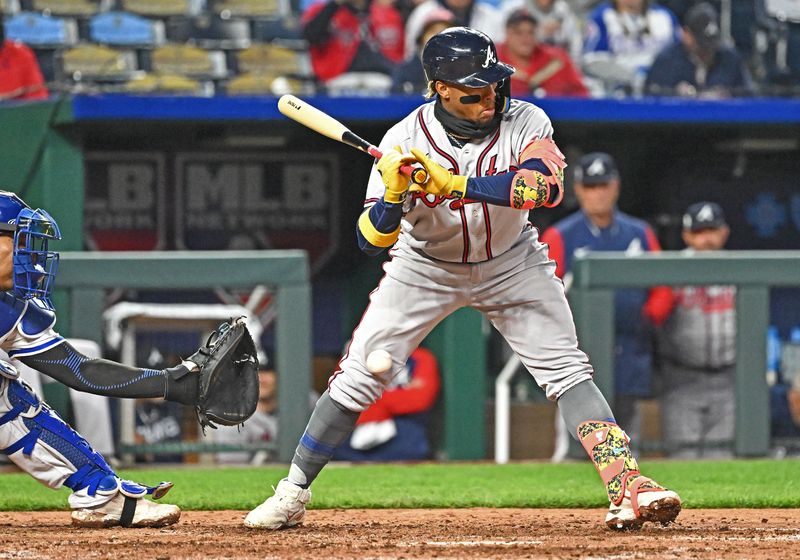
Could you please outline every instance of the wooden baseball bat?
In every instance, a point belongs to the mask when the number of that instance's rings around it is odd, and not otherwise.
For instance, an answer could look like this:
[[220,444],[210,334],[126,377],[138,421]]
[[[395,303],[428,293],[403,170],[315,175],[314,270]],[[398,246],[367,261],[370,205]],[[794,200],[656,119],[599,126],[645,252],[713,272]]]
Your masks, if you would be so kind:
[[[295,121],[325,136],[356,148],[369,154],[378,159],[383,155],[378,148],[354,133],[343,124],[329,115],[293,95],[287,94],[280,97],[278,104],[278,108],[281,113]],[[401,172],[410,177],[413,182],[420,185],[428,181],[428,176],[425,168],[416,168],[410,165],[401,166]]]

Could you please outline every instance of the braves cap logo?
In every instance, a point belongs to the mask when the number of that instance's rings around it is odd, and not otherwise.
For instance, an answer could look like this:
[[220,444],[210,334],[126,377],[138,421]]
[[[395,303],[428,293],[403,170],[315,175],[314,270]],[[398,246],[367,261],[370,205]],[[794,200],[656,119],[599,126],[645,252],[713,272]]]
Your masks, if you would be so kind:
[[480,65],[484,68],[489,68],[491,65],[496,64],[497,60],[496,55],[493,49],[490,46],[487,50],[486,57],[485,61]]
[[696,220],[700,222],[711,222],[714,218],[713,208],[709,205],[704,205],[701,209],[696,216]]
[[590,176],[601,175],[605,173],[605,166],[602,159],[598,158],[593,161],[586,170],[586,174]]

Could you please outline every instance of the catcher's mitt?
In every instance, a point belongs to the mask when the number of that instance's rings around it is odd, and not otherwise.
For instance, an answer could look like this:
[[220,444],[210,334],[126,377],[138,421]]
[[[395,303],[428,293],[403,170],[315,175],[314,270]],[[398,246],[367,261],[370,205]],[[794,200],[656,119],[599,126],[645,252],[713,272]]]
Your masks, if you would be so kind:
[[242,317],[230,322],[222,323],[209,337],[205,345],[187,360],[199,365],[199,391],[195,407],[199,421],[204,431],[207,426],[216,429],[216,424],[230,426],[241,424],[251,416],[256,409],[259,394],[258,371],[259,367],[255,345]]

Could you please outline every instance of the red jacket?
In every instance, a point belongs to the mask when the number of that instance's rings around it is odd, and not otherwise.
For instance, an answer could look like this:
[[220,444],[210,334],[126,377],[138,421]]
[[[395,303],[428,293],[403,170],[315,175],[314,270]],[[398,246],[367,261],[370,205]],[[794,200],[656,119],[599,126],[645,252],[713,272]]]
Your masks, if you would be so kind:
[[419,413],[430,410],[434,405],[439,392],[440,380],[438,366],[435,356],[428,350],[424,348],[416,348],[410,357],[409,362],[411,369],[410,381],[405,385],[387,389],[377,401],[363,412],[358,419],[357,424],[382,421],[396,416]]
[[[511,96],[520,97],[530,96],[535,89],[542,88],[547,96],[560,96],[587,97],[590,93],[583,83],[581,75],[575,66],[567,52],[562,48],[546,44],[538,43],[528,61],[520,61],[511,56],[505,44],[499,45],[497,49],[500,60],[515,66],[516,70],[511,79]],[[542,73],[537,85],[531,86],[530,81],[538,72]]]
[[[350,67],[362,40],[360,33],[360,22],[358,16],[350,9],[343,5],[338,8],[332,16],[328,30],[329,34],[328,39],[316,44],[312,43],[309,50],[313,69],[319,80],[327,81],[347,71]],[[401,15],[393,5],[379,1],[373,1],[370,6],[368,21],[368,32],[371,40],[375,42],[383,56],[394,62],[402,62],[404,50],[404,27]],[[314,4],[305,11],[301,21],[304,26],[325,8],[326,2],[322,1]]]
[[0,99],[39,99],[48,97],[48,91],[44,84],[44,80],[36,58],[32,50],[24,44],[15,41],[5,40],[0,49]]

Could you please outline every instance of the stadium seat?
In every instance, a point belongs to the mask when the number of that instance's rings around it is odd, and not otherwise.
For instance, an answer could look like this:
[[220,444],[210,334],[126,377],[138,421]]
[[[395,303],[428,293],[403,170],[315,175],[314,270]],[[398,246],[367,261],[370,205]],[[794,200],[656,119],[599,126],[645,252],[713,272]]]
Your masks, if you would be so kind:
[[302,29],[298,18],[294,16],[286,16],[288,17],[270,18],[261,18],[253,19],[251,25],[252,28],[251,35],[253,42],[261,42],[265,43],[277,40],[286,43],[290,42],[298,45],[302,44],[305,45],[305,41],[302,36]]
[[248,18],[263,17],[285,17],[291,15],[291,6],[288,0],[209,0],[208,7],[210,12],[229,17],[244,17]]
[[241,51],[236,54],[237,64],[240,72],[280,74],[302,77],[312,76],[311,66],[307,53],[296,51],[287,47],[273,44],[257,44]]
[[219,79],[227,77],[227,67],[223,51],[208,51],[192,45],[166,45],[153,49],[151,65],[154,73],[180,75],[196,78]]
[[22,42],[32,47],[42,48],[49,47],[54,48],[75,45],[78,40],[78,32],[77,25],[74,20],[56,17],[52,17],[32,12],[21,12],[16,15],[6,19],[4,23],[6,37],[15,40]]
[[164,74],[146,73],[127,82],[124,87],[124,91],[133,93],[150,94],[162,94],[208,96],[213,95],[213,85],[209,82],[203,82],[181,75],[172,75]]
[[61,74],[66,78],[71,79],[75,82],[87,81],[126,81],[132,78],[137,69],[135,52],[128,50],[117,50],[101,45],[80,45],[63,51],[61,63]]
[[249,21],[242,19],[227,19],[217,16],[201,16],[193,18],[185,18],[167,21],[167,37],[170,41],[178,43],[191,43],[208,48],[237,49],[246,48],[250,43],[250,30]]
[[109,9],[112,0],[23,0],[22,5],[22,9],[41,12],[50,15],[82,17],[88,17],[100,11]]
[[388,95],[391,88],[392,81],[390,77],[384,74],[375,72],[346,72],[324,83],[328,95],[333,96],[379,96]]
[[145,47],[153,47],[164,43],[164,22],[150,20],[146,18],[125,12],[107,12],[93,16],[89,22],[90,36],[91,41],[106,44],[118,46]]
[[235,77],[228,81],[226,90],[229,95],[272,95],[277,96],[289,93],[296,94],[314,94],[313,85],[307,81],[275,73],[256,73],[248,72]]
[[7,15],[11,15],[15,14],[20,11],[20,5],[19,0],[0,0],[0,10],[3,14]]
[[119,0],[119,9],[145,16],[164,18],[174,16],[193,16],[201,14],[204,6],[204,0]]

